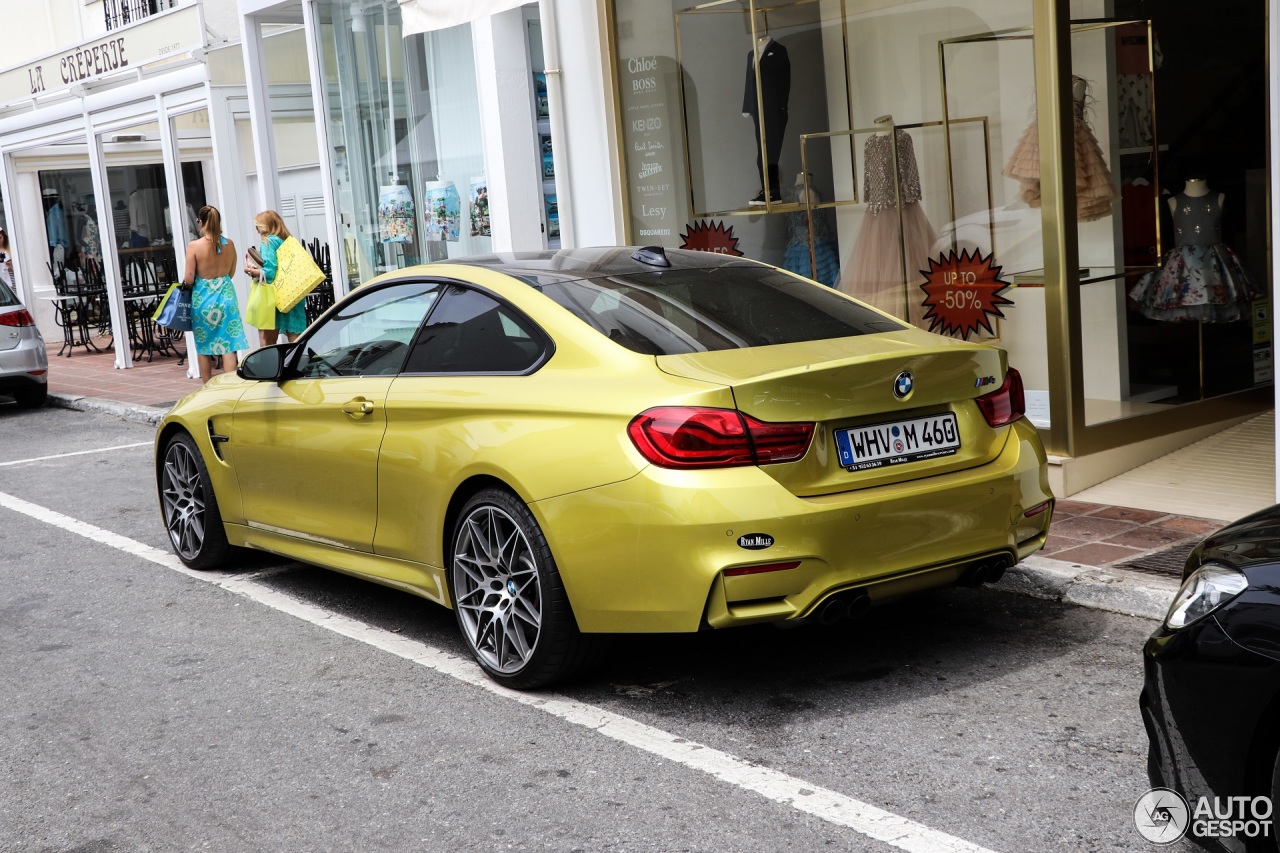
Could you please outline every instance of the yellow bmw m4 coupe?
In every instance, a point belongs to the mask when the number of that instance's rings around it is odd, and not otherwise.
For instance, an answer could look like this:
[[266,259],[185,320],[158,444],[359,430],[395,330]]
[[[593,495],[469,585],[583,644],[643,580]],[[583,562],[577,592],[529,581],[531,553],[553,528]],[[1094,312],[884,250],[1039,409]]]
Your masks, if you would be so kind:
[[491,678],[514,688],[534,688],[568,677],[596,658],[601,634],[692,631],[770,622],[830,621],[855,615],[874,602],[941,585],[989,582],[1045,544],[1053,508],[1042,444],[1024,416],[1022,383],[1001,349],[928,334],[823,286],[758,262],[707,253],[630,247],[486,256],[398,270],[360,287],[319,318],[296,343],[263,348],[176,405],[157,428],[156,473],[163,520],[177,555],[191,568],[225,565],[238,546],[259,549],[403,589],[451,608],[471,653]]

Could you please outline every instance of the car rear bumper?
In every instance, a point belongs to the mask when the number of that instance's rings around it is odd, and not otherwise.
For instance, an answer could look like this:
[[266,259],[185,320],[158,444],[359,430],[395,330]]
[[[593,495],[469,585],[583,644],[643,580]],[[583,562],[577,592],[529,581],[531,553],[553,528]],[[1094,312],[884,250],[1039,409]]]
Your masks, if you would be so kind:
[[[1009,566],[1044,546],[1052,510],[1027,518],[1024,512],[1051,501],[1043,451],[1030,423],[1015,423],[1001,453],[990,464],[904,483],[811,498],[796,497],[758,467],[680,471],[650,467],[627,481],[534,503],[532,507],[548,537],[581,630],[591,632],[666,632],[808,618],[829,597],[858,588],[875,600],[954,582],[977,560],[1001,559]],[[797,563],[794,568],[726,577],[725,569]],[[740,547],[738,539],[751,533],[773,543],[757,550]]]
[[32,332],[23,336],[14,347],[0,351],[0,394],[47,384],[48,358],[42,339]]

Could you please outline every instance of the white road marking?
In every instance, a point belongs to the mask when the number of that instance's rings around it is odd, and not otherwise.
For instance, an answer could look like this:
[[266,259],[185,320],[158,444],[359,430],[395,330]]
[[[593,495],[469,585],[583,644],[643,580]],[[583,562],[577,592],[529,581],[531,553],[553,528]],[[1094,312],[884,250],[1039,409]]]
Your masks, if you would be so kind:
[[0,467],[13,466],[89,454],[142,447],[152,447],[154,442],[137,443],[78,451],[19,460],[0,462]]
[[0,491],[0,506],[215,586],[323,628],[426,667],[487,692],[538,709],[566,721],[736,786],[910,853],[993,853],[988,849],[938,831],[869,804],[770,768],[757,766],[735,756],[680,737],[607,710],[554,694],[533,694],[510,690],[493,682],[471,661],[293,598],[244,576],[228,577],[189,569],[174,555]]

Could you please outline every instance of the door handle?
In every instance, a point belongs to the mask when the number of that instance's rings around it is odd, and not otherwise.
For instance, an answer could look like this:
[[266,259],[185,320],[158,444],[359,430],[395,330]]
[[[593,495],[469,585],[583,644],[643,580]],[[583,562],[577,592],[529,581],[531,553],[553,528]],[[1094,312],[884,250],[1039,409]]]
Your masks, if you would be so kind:
[[361,417],[370,414],[374,411],[374,403],[359,397],[343,404],[341,408],[344,413],[357,417]]

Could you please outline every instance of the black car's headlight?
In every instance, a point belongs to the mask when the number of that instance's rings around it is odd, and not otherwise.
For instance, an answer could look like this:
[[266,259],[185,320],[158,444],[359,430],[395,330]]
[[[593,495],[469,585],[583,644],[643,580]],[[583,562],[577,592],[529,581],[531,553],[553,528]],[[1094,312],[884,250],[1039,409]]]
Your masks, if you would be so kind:
[[1247,577],[1235,568],[1221,563],[1208,562],[1187,577],[1178,592],[1164,620],[1165,627],[1169,629],[1183,628],[1208,615],[1244,592],[1248,585]]

